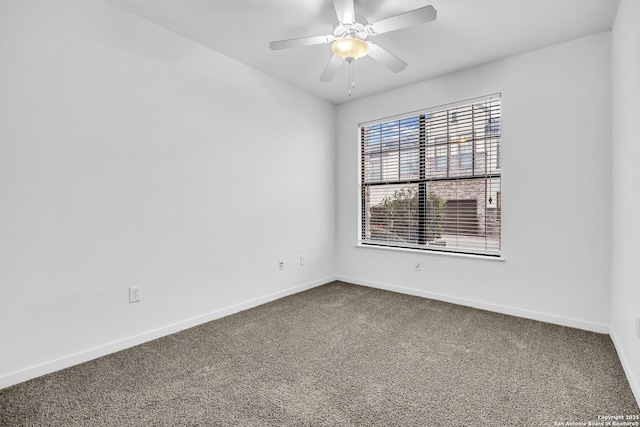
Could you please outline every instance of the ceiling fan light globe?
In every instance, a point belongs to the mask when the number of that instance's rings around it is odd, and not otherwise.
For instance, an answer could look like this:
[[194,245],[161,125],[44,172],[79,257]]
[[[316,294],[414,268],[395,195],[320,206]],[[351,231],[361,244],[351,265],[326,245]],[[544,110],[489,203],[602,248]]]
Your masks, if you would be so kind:
[[354,60],[365,56],[369,53],[370,47],[368,43],[362,39],[350,37],[346,37],[333,42],[332,49],[334,54],[346,60]]

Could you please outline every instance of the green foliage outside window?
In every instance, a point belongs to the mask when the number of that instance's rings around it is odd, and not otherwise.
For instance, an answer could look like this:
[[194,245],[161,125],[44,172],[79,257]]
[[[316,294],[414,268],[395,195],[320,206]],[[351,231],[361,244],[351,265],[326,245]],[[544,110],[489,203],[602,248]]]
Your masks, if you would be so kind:
[[[393,196],[387,196],[379,203],[370,208],[371,240],[396,241],[410,243],[420,243],[420,227],[419,202],[420,196],[417,188],[403,188],[395,191]],[[426,212],[424,223],[424,239],[429,242],[441,237],[446,211],[446,199],[432,192],[428,192],[426,200]]]

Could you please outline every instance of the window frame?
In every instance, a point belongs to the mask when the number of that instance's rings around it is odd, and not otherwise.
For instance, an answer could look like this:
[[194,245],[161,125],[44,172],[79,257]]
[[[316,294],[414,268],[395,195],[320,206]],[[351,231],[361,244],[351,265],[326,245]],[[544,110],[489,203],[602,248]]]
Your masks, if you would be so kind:
[[[483,258],[502,259],[504,253],[501,222],[501,203],[497,205],[498,231],[497,238],[498,246],[497,250],[483,250],[453,247],[442,248],[429,245],[422,241],[415,243],[392,241],[369,240],[365,238],[366,217],[368,208],[363,195],[364,188],[380,185],[393,185],[380,183],[364,183],[365,163],[365,149],[363,141],[367,127],[377,124],[381,125],[431,114],[447,111],[447,121],[451,116],[451,110],[457,107],[469,107],[473,110],[477,104],[488,103],[497,105],[498,122],[492,117],[488,125],[490,130],[484,134],[484,147],[491,143],[491,149],[497,150],[496,159],[490,160],[498,166],[491,175],[485,173],[480,175],[476,173],[476,161],[482,162],[482,158],[476,151],[476,138],[475,131],[470,140],[465,138],[457,141],[458,144],[470,143],[470,153],[465,151],[466,160],[462,159],[460,145],[452,154],[452,145],[456,143],[451,139],[447,125],[447,137],[445,141],[437,137],[432,138],[423,133],[418,146],[420,153],[420,186],[437,179],[431,178],[425,180],[426,159],[430,149],[434,168],[438,158],[446,157],[446,168],[441,164],[437,171],[446,171],[446,177],[442,181],[457,181],[466,177],[453,177],[450,170],[455,167],[459,170],[471,170],[472,178],[482,178],[485,186],[497,178],[497,200],[502,200],[501,187],[502,173],[500,168],[502,162],[501,93],[490,95],[376,120],[358,124],[358,162],[359,166],[358,201],[358,227],[357,246],[403,250],[417,250],[421,252],[444,254],[478,256]],[[485,190],[484,210],[486,216],[489,207]],[[489,239],[489,233],[485,221],[484,237],[485,241]],[[438,150],[441,146],[446,148],[446,155],[438,154]],[[397,182],[402,181],[399,170]],[[421,212],[419,222],[425,221]],[[484,163],[489,163],[485,154]],[[457,119],[458,113],[453,116]],[[373,232],[369,227],[368,232]]]

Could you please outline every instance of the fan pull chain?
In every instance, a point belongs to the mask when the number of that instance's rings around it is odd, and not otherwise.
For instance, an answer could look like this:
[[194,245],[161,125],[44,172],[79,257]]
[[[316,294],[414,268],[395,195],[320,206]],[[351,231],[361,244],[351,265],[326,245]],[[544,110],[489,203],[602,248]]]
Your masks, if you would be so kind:
[[353,62],[352,79],[352,88],[355,88],[355,59]]
[[351,96],[352,82],[352,73],[353,61],[349,61],[349,68],[348,72],[349,76],[348,83],[348,94],[349,98]]
[[353,60],[348,61],[349,67],[349,77],[348,86],[349,84],[348,92],[348,96],[351,96],[351,92],[354,87],[355,89],[355,60],[351,59]]

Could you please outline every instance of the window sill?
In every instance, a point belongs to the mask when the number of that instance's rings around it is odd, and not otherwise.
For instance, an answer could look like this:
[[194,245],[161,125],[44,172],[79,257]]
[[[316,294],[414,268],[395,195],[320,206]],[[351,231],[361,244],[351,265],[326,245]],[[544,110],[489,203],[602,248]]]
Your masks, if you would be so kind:
[[432,250],[395,247],[376,245],[358,243],[354,246],[357,248],[362,248],[387,251],[402,252],[425,255],[448,256],[492,261],[505,262],[506,260],[503,253],[499,256],[493,256],[477,254],[472,254],[453,252]]

